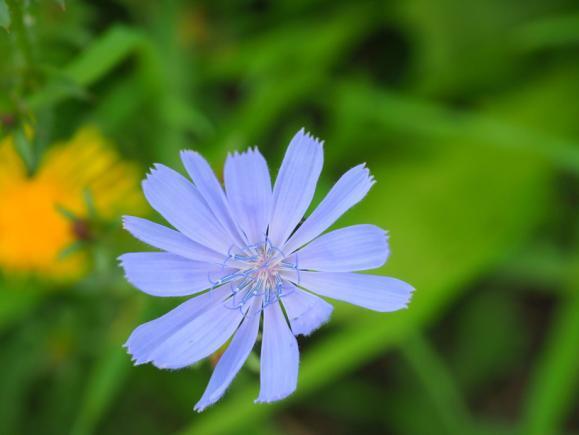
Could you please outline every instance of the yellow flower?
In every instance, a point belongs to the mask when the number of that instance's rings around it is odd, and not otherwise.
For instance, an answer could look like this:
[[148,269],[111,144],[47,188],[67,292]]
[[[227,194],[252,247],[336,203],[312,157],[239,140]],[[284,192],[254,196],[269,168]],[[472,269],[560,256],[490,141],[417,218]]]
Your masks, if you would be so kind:
[[31,178],[27,175],[25,165],[15,150],[11,139],[7,138],[0,143],[0,269],[9,274],[33,273],[40,276],[63,280],[77,278],[86,270],[87,260],[82,251],[62,258],[58,255],[79,238],[79,222],[73,222],[59,211],[59,207],[71,212],[82,220],[87,217],[86,191],[90,192],[98,215],[104,219],[115,218],[121,214],[141,209],[142,201],[138,186],[139,173],[134,165],[121,161],[118,155],[95,128],[84,128],[69,141],[55,146],[44,155],[37,172]]

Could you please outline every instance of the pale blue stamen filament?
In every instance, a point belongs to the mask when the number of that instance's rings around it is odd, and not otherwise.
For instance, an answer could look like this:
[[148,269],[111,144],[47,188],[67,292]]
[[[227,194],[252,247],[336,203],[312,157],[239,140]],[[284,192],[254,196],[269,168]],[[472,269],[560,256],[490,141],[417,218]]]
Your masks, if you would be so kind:
[[299,272],[297,262],[297,255],[292,256],[295,263],[288,260],[282,250],[272,245],[270,241],[266,236],[264,243],[246,246],[239,252],[234,252],[234,246],[229,249],[229,254],[222,264],[222,270],[230,267],[239,269],[226,275],[215,281],[209,277],[213,289],[226,284],[230,284],[231,295],[225,302],[225,306],[230,309],[239,310],[244,313],[250,301],[257,297],[263,297],[260,310],[276,302],[283,297],[289,294],[280,275],[281,271],[297,270],[299,282]]

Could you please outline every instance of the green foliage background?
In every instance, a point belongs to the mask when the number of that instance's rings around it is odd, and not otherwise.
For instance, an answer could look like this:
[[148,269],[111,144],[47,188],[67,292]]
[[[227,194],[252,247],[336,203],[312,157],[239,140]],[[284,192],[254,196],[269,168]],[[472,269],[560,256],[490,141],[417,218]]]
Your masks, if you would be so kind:
[[253,405],[259,383],[251,360],[222,401],[200,415],[191,410],[211,375],[209,362],[176,373],[132,366],[121,345],[137,324],[161,314],[177,302],[144,296],[124,282],[114,259],[119,253],[143,248],[121,232],[119,221],[91,245],[94,270],[80,282],[57,290],[41,280],[15,281],[0,276],[0,434],[9,434],[455,434],[576,434],[579,366],[579,183],[579,5],[571,0],[517,0],[295,1],[157,1],[0,0],[0,52],[0,105],[5,135],[34,119],[38,140],[25,146],[32,165],[54,141],[67,137],[84,124],[97,124],[127,158],[141,162],[143,173],[155,161],[179,167],[178,150],[195,147],[220,168],[227,152],[257,144],[276,169],[290,136],[303,126],[326,141],[325,167],[318,200],[345,169],[365,160],[378,181],[366,200],[340,220],[340,225],[367,222],[389,229],[393,256],[380,273],[402,278],[417,287],[410,310],[385,315],[338,303],[331,323],[300,343],[302,353],[298,391],[289,399],[274,405]]

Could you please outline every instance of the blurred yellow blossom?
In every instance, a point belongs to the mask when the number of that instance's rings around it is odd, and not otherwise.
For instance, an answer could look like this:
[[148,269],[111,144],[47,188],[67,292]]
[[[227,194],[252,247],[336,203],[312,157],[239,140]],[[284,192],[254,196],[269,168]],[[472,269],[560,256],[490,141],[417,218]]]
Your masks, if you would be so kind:
[[[138,187],[139,174],[136,165],[122,161],[114,149],[96,129],[91,127],[82,129],[68,141],[51,147],[42,158],[37,172],[32,176],[28,176],[24,163],[15,150],[13,140],[9,137],[0,142],[0,269],[7,273],[31,273],[60,280],[76,279],[86,270],[87,262],[86,256],[80,251],[64,257],[58,255],[76,241],[86,237],[88,212],[86,197],[88,191],[99,217],[105,219],[111,219],[125,212],[142,208],[142,202]],[[76,219],[67,218],[59,209],[69,211]]]

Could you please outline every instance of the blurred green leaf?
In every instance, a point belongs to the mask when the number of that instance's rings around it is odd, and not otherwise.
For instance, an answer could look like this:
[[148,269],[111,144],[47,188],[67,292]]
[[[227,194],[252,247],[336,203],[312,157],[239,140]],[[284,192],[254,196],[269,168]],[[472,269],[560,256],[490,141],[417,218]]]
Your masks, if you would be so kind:
[[69,257],[74,254],[79,252],[85,247],[84,243],[80,241],[77,241],[70,244],[59,252],[58,255],[58,261],[63,260]]
[[96,432],[96,426],[102,416],[112,404],[115,395],[123,387],[123,380],[131,365],[129,359],[124,350],[118,343],[114,343],[110,348],[103,351],[101,358],[97,362],[86,384],[86,391],[80,402],[81,406],[79,411],[75,418],[75,422],[70,433],[73,435],[88,435]]
[[36,164],[36,157],[35,153],[34,146],[31,140],[28,136],[23,127],[19,127],[18,129],[13,132],[13,141],[15,148],[17,152],[20,156],[26,167],[29,174],[33,174]]
[[42,294],[37,291],[32,291],[29,287],[31,286],[24,283],[17,288],[13,287],[7,288],[7,286],[0,287],[0,332],[13,324],[18,322],[25,318],[44,299]]
[[10,12],[5,0],[0,0],[0,27],[2,27],[7,30],[9,29],[11,22]]
[[[82,88],[90,86],[105,75],[134,52],[142,44],[143,39],[140,33],[127,27],[117,26],[109,30],[97,39],[73,61],[63,69],[63,77],[72,80],[72,84],[66,87],[56,86],[55,82],[51,82],[44,89],[33,95],[28,100],[29,107],[36,108],[49,104],[53,104],[66,96],[83,94],[78,87]],[[60,84],[64,82],[59,79]]]
[[56,204],[55,207],[56,211],[63,217],[68,220],[72,223],[79,220],[80,218],[79,216],[70,210],[60,204]]
[[544,435],[559,434],[564,427],[564,420],[567,415],[574,410],[574,400],[579,383],[579,281],[576,277],[572,285],[573,293],[561,300],[559,309],[553,326],[542,354],[538,360],[533,372],[521,424],[521,434],[530,435]]
[[428,140],[454,140],[469,143],[484,143],[495,146],[520,150],[523,155],[533,153],[543,157],[562,167],[579,172],[579,143],[554,136],[542,131],[538,127],[532,128],[512,122],[502,120],[499,116],[479,113],[472,113],[450,109],[435,103],[406,97],[392,93],[376,92],[373,88],[363,85],[355,86],[350,83],[340,89],[341,99],[345,108],[354,106],[367,112],[355,114],[380,123],[381,128],[416,135]]
[[514,38],[516,43],[524,50],[534,50],[555,47],[553,48],[574,44],[579,44],[579,14],[566,14],[563,15],[540,19],[536,21],[528,23],[520,27],[515,33]]
[[[493,379],[503,379],[509,376],[510,371],[523,364],[529,345],[525,332],[525,324],[513,292],[509,292],[507,288],[497,288],[492,283],[477,294],[472,295],[457,314],[452,334],[453,350],[450,354],[452,363],[457,380],[463,387],[464,391],[475,397],[482,389],[486,388]],[[488,313],[493,313],[491,323]],[[510,331],[507,335],[504,331]],[[476,342],[476,346],[471,345]]]
[[533,283],[537,288],[530,289],[556,294],[567,294],[573,291],[568,285],[565,285],[565,279],[571,272],[575,266],[574,259],[559,247],[554,245],[542,245],[532,245],[528,247],[522,252],[518,253],[501,267],[497,274],[509,282],[515,283],[526,282]]
[[40,367],[38,362],[43,360],[44,346],[44,336],[39,333],[38,326],[34,320],[23,325],[11,339],[3,345],[0,351],[0,386],[0,405],[0,433],[7,434],[14,434],[21,433],[21,429],[27,410],[27,393],[35,383]]
[[420,92],[429,95],[467,95],[483,90],[491,84],[499,83],[514,67],[516,59],[510,52],[511,47],[501,41],[501,35],[509,31],[520,16],[531,13],[523,3],[513,2],[506,3],[499,0],[490,0],[479,2],[465,2],[458,0],[413,0],[400,3],[400,21],[404,23],[408,37],[412,39],[412,47],[414,54],[412,58],[411,76]]
[[118,26],[113,27],[100,37],[87,49],[69,65],[65,69],[65,73],[72,78],[79,84],[83,86],[87,86],[93,83],[105,75],[122,61],[138,47],[142,40],[141,35],[136,31],[127,27]]
[[446,433],[453,434],[474,434],[475,430],[465,403],[451,373],[444,362],[424,337],[418,334],[407,339],[401,348],[403,354],[423,385],[426,392],[430,397],[432,405],[437,411],[446,429]]
[[[341,8],[325,18],[323,22],[313,19],[309,22],[292,23],[284,27],[275,29],[270,33],[249,40],[234,50],[225,50],[217,55],[207,67],[205,74],[222,79],[236,78],[243,81],[247,95],[221,130],[216,141],[219,146],[207,151],[217,151],[223,147],[230,149],[252,143],[285,114],[327,86],[333,70],[347,55],[349,49],[367,32],[379,26],[380,14],[369,5],[354,7],[350,5]],[[299,120],[295,120],[285,128],[293,128]]]
[[117,319],[111,326],[106,337],[106,341],[101,344],[102,348],[98,354],[98,359],[95,361],[86,384],[84,393],[79,402],[79,407],[71,431],[71,435],[88,435],[96,432],[98,425],[105,414],[113,404],[117,394],[123,388],[126,376],[131,366],[131,361],[122,344],[143,307],[138,303],[132,303],[136,300],[131,298],[126,305],[122,316]]
[[89,188],[84,188],[82,194],[84,205],[86,209],[89,219],[94,220],[98,219],[98,211],[96,207],[95,201],[92,190]]

